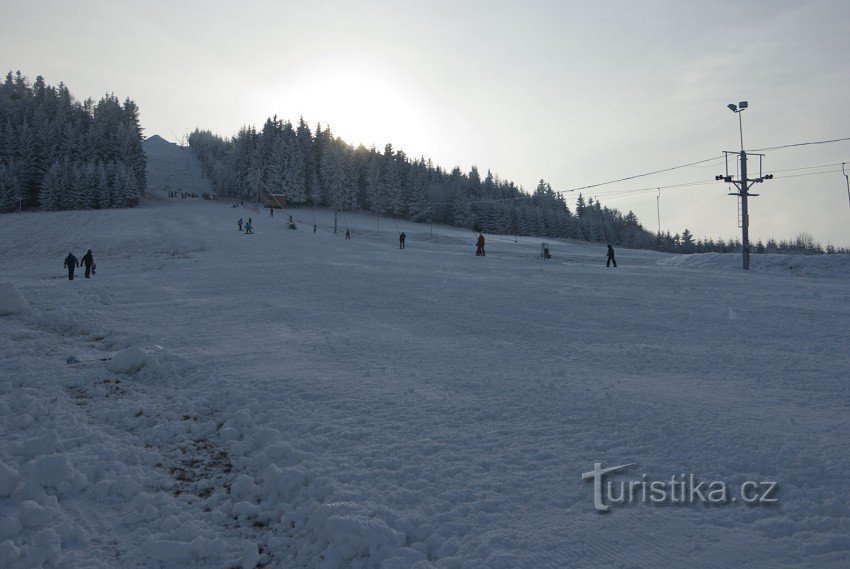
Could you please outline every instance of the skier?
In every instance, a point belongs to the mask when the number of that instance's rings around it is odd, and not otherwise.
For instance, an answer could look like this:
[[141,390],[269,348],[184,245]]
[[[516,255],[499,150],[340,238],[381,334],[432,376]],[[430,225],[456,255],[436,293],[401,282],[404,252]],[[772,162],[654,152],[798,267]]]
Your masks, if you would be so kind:
[[317,233],[317,226],[315,223],[313,226],[313,232],[314,234]]
[[348,228],[347,230],[346,228],[345,239],[351,239],[350,233]]
[[612,262],[615,269],[617,265],[615,258],[615,255],[613,247],[609,244],[607,247],[607,258],[606,267],[610,267]]
[[274,209],[273,207],[269,207],[270,217],[273,217],[274,215]]
[[243,224],[243,219],[241,218],[237,221],[238,229],[241,233]]
[[70,252],[64,261],[64,267],[67,267],[68,271],[68,276],[69,280],[74,280],[74,272],[76,267],[79,267],[79,262],[77,258]]
[[405,248],[405,244],[406,236],[404,232],[402,232],[399,237],[399,246],[400,250]]
[[476,256],[484,256],[486,255],[484,247],[485,245],[485,239],[483,234],[479,234],[477,241],[477,245]]
[[95,268],[95,264],[93,258],[92,251],[89,249],[86,254],[82,257],[81,261],[85,269],[85,278],[89,278],[94,274]]
[[245,225],[245,233],[248,234],[253,234],[252,229],[252,225],[250,217],[248,221]]

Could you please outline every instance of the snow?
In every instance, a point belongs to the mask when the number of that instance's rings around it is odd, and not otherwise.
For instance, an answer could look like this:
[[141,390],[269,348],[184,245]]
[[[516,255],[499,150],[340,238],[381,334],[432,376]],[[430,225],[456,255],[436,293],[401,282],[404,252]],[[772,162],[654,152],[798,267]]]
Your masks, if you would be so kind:
[[[486,257],[475,257],[471,231],[398,222],[408,236],[405,251],[397,249],[396,221],[351,214],[339,219],[353,231],[351,241],[333,234],[330,212],[293,211],[299,229],[319,223],[319,232],[286,230],[285,219],[203,200],[151,199],[138,209],[10,214],[0,222],[1,300],[25,293],[26,305],[0,318],[0,566],[432,568],[509,567],[847,567],[850,562],[848,403],[850,273],[846,256],[776,258],[755,256],[750,274],[738,271],[739,255],[676,256],[644,251],[617,250],[619,269],[605,269],[605,246],[549,240],[553,260],[539,259],[540,239],[488,237]],[[602,516],[593,509],[592,487],[580,477],[595,464],[632,464],[655,479],[691,471],[708,480],[778,480],[778,506],[621,506]],[[68,281],[61,269],[65,254],[90,248],[99,264],[96,278]],[[236,231],[235,219],[254,217],[254,237]]]
[[16,314],[26,310],[26,303],[12,283],[6,282],[0,282],[0,316]]
[[66,454],[46,454],[37,457],[28,463],[28,473],[31,480],[43,486],[48,486],[57,487],[74,480],[75,472]]
[[106,365],[107,369],[115,373],[126,374],[131,375],[141,371],[143,367],[156,365],[156,362],[144,351],[136,347],[130,347],[116,353]]

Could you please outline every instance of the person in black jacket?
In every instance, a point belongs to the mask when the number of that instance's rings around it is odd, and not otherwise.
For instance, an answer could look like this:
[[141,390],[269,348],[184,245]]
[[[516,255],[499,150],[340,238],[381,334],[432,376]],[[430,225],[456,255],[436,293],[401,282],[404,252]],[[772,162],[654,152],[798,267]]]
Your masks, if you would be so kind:
[[615,254],[612,245],[609,244],[607,248],[607,258],[606,267],[610,267],[612,262],[615,269],[617,265],[615,258]]
[[483,234],[479,234],[476,244],[477,247],[476,252],[476,256],[486,256],[485,249],[485,239]]
[[404,232],[401,232],[399,238],[399,246],[400,250],[405,248],[405,244],[406,236]]
[[68,270],[68,276],[69,280],[73,280],[74,276],[75,268],[80,266],[80,264],[77,258],[70,252],[66,258],[65,257],[64,265]]
[[82,257],[81,261],[85,269],[85,278],[90,278],[94,273],[94,268],[95,266],[93,258],[92,251],[89,249],[86,254]]

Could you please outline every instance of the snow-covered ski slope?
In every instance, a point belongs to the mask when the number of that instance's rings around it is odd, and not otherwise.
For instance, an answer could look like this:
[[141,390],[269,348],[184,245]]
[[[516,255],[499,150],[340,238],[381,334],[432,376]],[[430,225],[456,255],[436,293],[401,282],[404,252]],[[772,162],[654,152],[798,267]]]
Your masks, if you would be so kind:
[[147,180],[147,191],[149,195],[164,197],[170,192],[186,192],[200,195],[204,193],[214,194],[212,186],[207,179],[203,177],[200,165],[189,147],[182,147],[167,141],[156,134],[143,141],[143,148],[148,161],[148,166],[146,170]]
[[[0,325],[0,567],[121,567],[589,568],[850,567],[848,400],[850,281],[847,258],[795,260],[804,269],[739,272],[737,255],[708,263],[644,251],[617,250],[620,269],[605,269],[605,246],[552,242],[552,261],[538,258],[540,240],[488,237],[487,257],[474,257],[473,233],[401,222],[408,248],[399,251],[395,222],[362,215],[347,215],[353,239],[331,233],[331,215],[307,211],[294,210],[299,230],[286,230],[286,215],[267,216],[213,201],[153,200],[134,210],[29,213],[0,216],[0,280],[7,310]],[[704,481],[779,481],[778,505],[621,505],[602,515],[594,510],[593,485],[580,476],[598,462],[605,467],[635,462],[628,479],[664,479],[691,472]],[[68,282],[61,265],[69,249],[79,255],[93,248],[98,276]],[[238,233],[235,220],[253,216],[255,236]]]

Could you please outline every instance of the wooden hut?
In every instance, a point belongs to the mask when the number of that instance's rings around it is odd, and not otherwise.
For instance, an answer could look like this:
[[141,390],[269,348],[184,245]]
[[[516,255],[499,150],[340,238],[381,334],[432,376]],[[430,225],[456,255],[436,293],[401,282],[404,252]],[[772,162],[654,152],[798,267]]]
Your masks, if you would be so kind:
[[283,194],[268,194],[266,201],[266,207],[271,208],[278,209],[282,209],[285,207],[286,199]]

